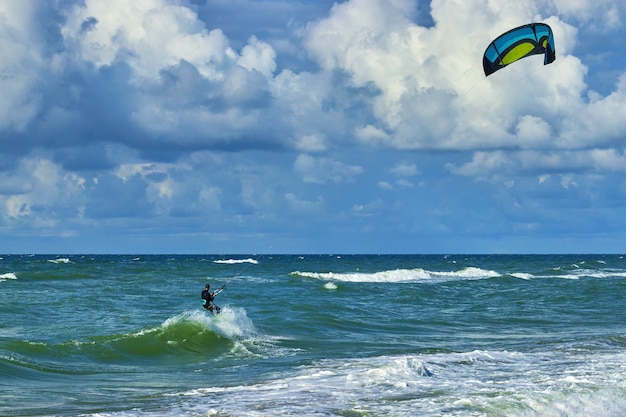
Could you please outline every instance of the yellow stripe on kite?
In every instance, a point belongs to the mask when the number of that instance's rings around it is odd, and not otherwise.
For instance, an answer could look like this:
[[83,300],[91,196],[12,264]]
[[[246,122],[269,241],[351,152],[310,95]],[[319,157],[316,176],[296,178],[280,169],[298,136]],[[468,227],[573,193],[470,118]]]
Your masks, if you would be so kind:
[[520,59],[524,57],[536,48],[532,43],[522,43],[514,48],[508,53],[505,55],[501,61],[502,65],[507,65]]

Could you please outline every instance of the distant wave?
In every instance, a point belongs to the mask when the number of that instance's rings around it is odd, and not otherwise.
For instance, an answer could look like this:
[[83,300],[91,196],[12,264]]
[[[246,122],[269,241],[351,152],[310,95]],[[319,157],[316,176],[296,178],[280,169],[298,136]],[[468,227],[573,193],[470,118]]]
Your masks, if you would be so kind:
[[250,258],[246,258],[248,259],[225,259],[215,260],[212,262],[219,264],[241,264],[243,263],[258,264],[257,260]]
[[58,264],[68,264],[72,262],[67,258],[58,258],[56,259],[52,259],[48,260],[48,262]]
[[8,280],[15,280],[17,279],[17,275],[14,273],[6,273],[1,275],[0,276],[0,282],[2,282]]
[[527,273],[512,273],[511,276],[519,279],[528,280],[532,279],[535,277],[531,274]]
[[469,267],[458,271],[430,271],[419,268],[413,269],[399,269],[368,273],[363,273],[357,272],[353,273],[315,272],[303,272],[299,271],[291,272],[290,275],[325,280],[329,280],[349,282],[387,282],[391,283],[410,282],[421,282],[463,280],[474,280],[498,277],[502,275],[495,271],[472,267]]
[[456,271],[431,271],[420,268],[410,269],[397,269],[367,273],[361,272],[349,272],[345,273],[331,272],[313,272],[293,271],[290,275],[329,281],[386,283],[437,282],[460,280],[474,280],[487,279],[507,276],[523,280],[544,279],[552,278],[577,280],[583,278],[605,279],[610,278],[626,278],[626,270],[618,269],[582,269],[576,265],[572,270],[566,271],[556,269],[554,274],[535,274],[524,272],[513,272],[505,273],[474,267],[469,267]]
[[626,278],[626,271],[622,270],[599,269],[595,270],[591,269],[580,269],[576,264],[575,269],[568,271],[564,271],[560,268],[554,268],[554,274],[540,274],[536,275],[528,273],[519,272],[510,274],[512,277],[526,280],[537,279],[548,279],[552,278],[561,279],[577,280],[583,278],[594,278],[598,279],[615,278]]

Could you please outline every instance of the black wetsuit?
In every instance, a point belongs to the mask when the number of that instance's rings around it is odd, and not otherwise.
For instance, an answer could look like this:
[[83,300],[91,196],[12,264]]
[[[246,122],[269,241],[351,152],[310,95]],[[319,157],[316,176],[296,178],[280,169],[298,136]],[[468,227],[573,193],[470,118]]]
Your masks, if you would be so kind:
[[214,299],[214,295],[210,291],[206,289],[201,292],[201,297],[203,301],[203,307],[208,310],[212,313],[214,309],[215,309],[218,314],[220,310],[220,308],[216,305],[210,303],[212,303]]

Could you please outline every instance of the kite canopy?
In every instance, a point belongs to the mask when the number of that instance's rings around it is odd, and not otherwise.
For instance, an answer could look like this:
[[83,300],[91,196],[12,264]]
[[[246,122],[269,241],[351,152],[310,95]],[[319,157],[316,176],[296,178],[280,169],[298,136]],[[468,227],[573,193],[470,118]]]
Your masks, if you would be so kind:
[[487,76],[518,60],[532,55],[541,54],[545,54],[544,61],[544,65],[552,63],[555,59],[555,48],[553,34],[551,28],[547,24],[539,23],[534,23],[521,26],[504,33],[491,42],[484,53],[483,60],[483,66],[486,77]]

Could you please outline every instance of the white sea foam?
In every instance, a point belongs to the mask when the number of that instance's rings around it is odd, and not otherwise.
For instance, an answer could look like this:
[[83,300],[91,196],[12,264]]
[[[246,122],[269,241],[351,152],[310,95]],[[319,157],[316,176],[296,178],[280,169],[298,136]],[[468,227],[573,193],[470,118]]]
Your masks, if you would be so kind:
[[255,336],[257,332],[252,322],[247,316],[245,309],[239,308],[223,307],[220,314],[212,315],[204,311],[198,310],[193,310],[187,311],[166,320],[161,326],[165,328],[183,322],[194,322],[199,324],[208,330],[228,339],[234,340],[251,337]]
[[48,262],[58,264],[67,264],[71,263],[70,259],[68,258],[58,258],[56,259],[52,259],[48,260]]
[[225,259],[215,260],[212,262],[219,264],[241,264],[245,263],[254,264],[258,264],[258,262],[256,259],[248,258],[246,259]]
[[529,280],[534,278],[534,275],[527,273],[513,273],[510,275],[516,278],[525,280]]
[[626,411],[626,386],[621,375],[624,367],[621,356],[608,355],[590,367],[586,357],[563,365],[560,353],[527,353],[500,351],[473,351],[462,353],[442,353],[430,355],[408,355],[339,360],[323,360],[304,367],[294,372],[255,384],[189,390],[178,394],[181,398],[190,397],[175,414],[180,415],[199,414],[208,408],[225,414],[253,416],[270,415],[279,416],[302,415],[318,416],[364,414],[368,415],[423,416],[483,416],[486,409],[498,415],[531,416],[566,415],[572,417],[612,417],[624,415]]
[[[580,268],[571,270],[566,273],[552,275],[538,276],[535,278],[556,278],[574,280],[578,280],[582,278],[594,278],[598,279],[611,278],[626,278],[626,272],[622,269],[589,269]],[[554,268],[555,271],[561,272],[560,268]]]
[[595,278],[599,279],[610,278],[626,278],[626,272],[622,269],[587,269],[581,268],[575,269],[562,273],[562,269],[557,267],[552,270],[558,273],[554,274],[542,275],[536,275],[522,272],[512,273],[510,275],[516,278],[528,280],[533,279],[548,279],[553,278],[573,280],[578,280],[582,278]]
[[6,281],[9,280],[15,280],[17,279],[17,275],[14,273],[6,273],[1,275],[0,276],[0,282]]
[[334,283],[332,282],[328,282],[324,285],[324,289],[325,288],[329,290],[335,290],[339,287]]
[[322,360],[305,365],[283,374],[274,374],[257,383],[223,386],[210,386],[164,395],[178,398],[170,409],[157,411],[130,410],[96,415],[105,416],[138,416],[142,417],[204,415],[270,416],[392,415],[400,417],[419,416],[432,417],[444,415],[456,417],[494,415],[525,417],[561,416],[576,417],[614,417],[626,415],[626,386],[623,377],[625,359],[622,353],[589,353],[563,359],[562,353],[557,351],[528,353],[501,351],[477,351],[456,353],[414,354],[363,358]]
[[297,271],[290,273],[293,275],[317,279],[350,282],[386,282],[390,283],[411,282],[437,282],[459,280],[476,280],[497,277],[501,275],[498,272],[474,267],[470,267],[456,271],[430,271],[419,268],[413,269],[399,269],[368,273],[357,272],[351,273],[319,272],[305,272]]

